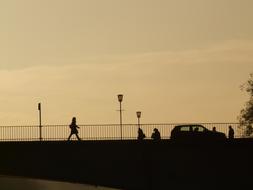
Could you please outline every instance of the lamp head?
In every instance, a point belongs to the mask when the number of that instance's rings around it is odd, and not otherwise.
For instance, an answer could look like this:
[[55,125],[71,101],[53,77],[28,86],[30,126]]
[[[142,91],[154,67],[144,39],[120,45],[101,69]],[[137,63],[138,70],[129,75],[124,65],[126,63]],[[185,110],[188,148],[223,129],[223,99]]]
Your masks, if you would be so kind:
[[121,102],[123,101],[123,94],[118,94],[118,101]]
[[137,111],[136,114],[139,119],[141,116],[141,111]]

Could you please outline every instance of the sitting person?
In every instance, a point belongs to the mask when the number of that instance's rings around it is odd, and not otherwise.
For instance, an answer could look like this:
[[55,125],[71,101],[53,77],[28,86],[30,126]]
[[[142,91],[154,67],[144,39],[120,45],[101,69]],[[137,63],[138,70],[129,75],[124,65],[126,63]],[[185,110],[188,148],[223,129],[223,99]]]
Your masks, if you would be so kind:
[[143,140],[146,136],[141,128],[138,128],[138,140]]
[[154,131],[151,136],[152,139],[156,141],[160,140],[161,138],[160,133],[157,128],[154,128],[153,132]]

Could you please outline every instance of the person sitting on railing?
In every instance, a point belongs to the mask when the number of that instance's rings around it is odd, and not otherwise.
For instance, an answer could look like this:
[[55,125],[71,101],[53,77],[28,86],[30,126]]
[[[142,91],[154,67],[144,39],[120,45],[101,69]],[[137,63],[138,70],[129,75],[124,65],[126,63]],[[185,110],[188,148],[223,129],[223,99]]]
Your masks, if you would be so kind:
[[74,133],[79,141],[81,140],[79,136],[78,137],[78,132],[77,128],[78,128],[80,127],[76,125],[76,118],[74,117],[73,116],[71,124],[69,126],[71,130],[71,132],[68,138],[69,141],[71,137]]
[[156,128],[155,127],[151,136],[151,138],[155,141],[159,141],[161,138],[159,130]]
[[141,128],[138,128],[138,140],[143,140],[146,136]]

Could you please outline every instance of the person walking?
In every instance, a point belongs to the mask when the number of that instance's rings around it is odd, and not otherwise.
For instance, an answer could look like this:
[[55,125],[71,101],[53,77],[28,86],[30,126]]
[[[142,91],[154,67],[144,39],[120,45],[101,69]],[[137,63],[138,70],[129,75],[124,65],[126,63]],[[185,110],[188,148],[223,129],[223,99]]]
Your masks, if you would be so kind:
[[73,117],[72,120],[71,124],[69,126],[71,130],[71,132],[68,138],[69,141],[71,137],[74,133],[79,141],[81,140],[79,136],[78,137],[78,132],[77,128],[79,128],[78,124],[77,126],[76,123],[76,117]]
[[229,128],[228,137],[230,139],[234,139],[234,130],[230,124]]

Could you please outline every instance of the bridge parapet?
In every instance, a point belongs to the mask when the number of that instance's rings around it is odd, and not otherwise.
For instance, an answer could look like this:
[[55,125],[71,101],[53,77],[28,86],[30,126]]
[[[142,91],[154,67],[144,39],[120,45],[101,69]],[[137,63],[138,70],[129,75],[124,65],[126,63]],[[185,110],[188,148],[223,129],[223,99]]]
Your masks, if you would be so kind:
[[[83,140],[117,140],[121,139],[120,124],[97,124],[95,125],[77,125],[81,128],[78,129],[80,138]],[[40,140],[40,132],[39,125],[32,125],[30,126],[0,126],[0,141],[36,141]],[[67,140],[70,133],[69,125],[43,125],[41,130],[42,134],[42,141],[52,141]],[[164,123],[162,124],[141,124],[140,126],[143,130],[146,135],[147,139],[150,139],[152,133],[154,128],[156,128],[160,131],[162,139],[169,139],[171,131],[176,125],[184,124],[186,123]],[[216,130],[223,133],[228,134],[228,126],[230,125],[234,128],[235,132],[235,138],[245,138],[244,131],[240,127],[239,123],[197,123],[202,125],[211,130],[214,126]],[[137,139],[138,124],[122,124],[122,139],[125,140]],[[72,138],[75,139],[74,135]]]

